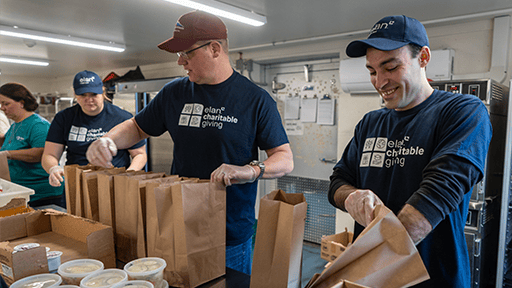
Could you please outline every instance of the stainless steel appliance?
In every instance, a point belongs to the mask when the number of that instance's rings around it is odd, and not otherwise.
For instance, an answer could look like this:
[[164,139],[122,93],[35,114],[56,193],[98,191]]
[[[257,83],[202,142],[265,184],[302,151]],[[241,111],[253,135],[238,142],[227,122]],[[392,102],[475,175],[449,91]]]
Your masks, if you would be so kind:
[[[508,118],[506,129],[506,138],[504,160],[504,171],[501,207],[500,211],[499,240],[498,244],[497,265],[496,273],[497,275],[496,287],[512,287],[512,201],[511,197],[512,165],[511,161],[512,157],[512,126],[510,122],[512,118]],[[507,107],[510,115],[512,109],[511,102]],[[512,97],[512,91],[510,91],[509,97]],[[512,79],[509,84],[512,85]]]
[[[123,108],[134,115],[143,109],[154,97],[163,86],[176,78],[163,78],[159,79],[153,79],[129,82],[116,83],[115,94],[113,100],[114,104]],[[171,165],[173,158],[173,142],[168,132],[158,137],[150,137],[147,141],[147,149],[148,161],[146,167],[147,171],[170,173]]]
[[505,161],[507,138],[507,120],[510,114],[509,103],[509,88],[490,79],[478,80],[439,81],[431,82],[431,86],[436,89],[441,90],[474,95],[483,101],[489,111],[493,132],[486,163],[484,179],[473,188],[465,230],[466,242],[468,246],[468,253],[470,258],[472,287],[502,287],[497,271],[504,264],[497,261],[497,256],[500,252],[498,246],[500,235],[500,221],[502,206],[502,187],[504,182],[510,181],[510,173],[504,178]]

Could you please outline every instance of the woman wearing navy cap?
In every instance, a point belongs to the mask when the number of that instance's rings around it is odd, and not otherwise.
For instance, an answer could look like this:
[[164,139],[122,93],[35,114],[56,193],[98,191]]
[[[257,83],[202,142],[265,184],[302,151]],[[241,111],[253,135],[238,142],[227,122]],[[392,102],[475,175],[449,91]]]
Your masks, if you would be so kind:
[[[42,161],[42,165],[49,174],[49,183],[53,186],[61,186],[64,174],[63,167],[58,164],[66,146],[66,165],[75,164],[84,165],[88,164],[85,154],[90,143],[104,135],[114,126],[133,117],[130,113],[106,101],[103,92],[103,84],[100,78],[96,73],[85,70],[75,75],[73,84],[76,100],[78,104],[57,113],[52,122],[46,140]],[[147,157],[144,140],[137,143],[128,149],[119,150],[112,161],[112,165],[116,167],[125,167],[130,170],[140,170],[146,165]]]
[[51,187],[47,181],[48,174],[41,166],[41,157],[43,153],[43,149],[50,124],[47,120],[41,117],[34,112],[38,107],[36,99],[26,87],[17,83],[8,83],[0,87],[0,99],[1,109],[9,119],[13,120],[14,122],[6,133],[4,137],[0,137],[0,141],[2,145],[0,153],[5,154],[8,159],[9,171],[12,182],[34,190],[35,194],[30,196],[30,200],[28,204],[32,207],[36,207],[53,204],[61,206],[66,203],[63,199],[63,187]]

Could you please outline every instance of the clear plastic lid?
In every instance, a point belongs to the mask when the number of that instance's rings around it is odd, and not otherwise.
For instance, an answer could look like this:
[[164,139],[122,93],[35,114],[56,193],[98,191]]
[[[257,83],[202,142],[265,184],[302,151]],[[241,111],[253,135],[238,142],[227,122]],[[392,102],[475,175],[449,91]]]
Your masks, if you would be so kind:
[[62,257],[60,256],[64,253],[60,251],[47,251],[46,254],[48,259],[56,258],[58,257]]
[[56,287],[60,285],[62,281],[61,277],[56,274],[52,274],[46,273],[48,274],[39,274],[23,278],[13,283],[10,287],[13,288],[43,288]]
[[95,272],[87,276],[81,280],[80,285],[81,288],[102,287],[110,287],[117,283],[124,282],[128,280],[128,276],[126,272],[120,269],[107,269]]
[[[111,288],[124,288],[122,287],[131,288],[155,288],[153,284],[151,282],[143,280],[131,280],[129,281],[118,283],[112,286]],[[155,287],[158,288],[160,287]]]
[[99,270],[104,270],[104,264],[100,261],[93,259],[79,259],[75,260],[69,261],[59,265],[58,272],[61,276],[71,278],[77,278],[84,277],[90,274]]
[[24,244],[20,244],[14,247],[13,250],[17,252],[23,251],[34,248],[38,247],[41,245],[38,243],[22,243]]
[[154,274],[160,272],[166,267],[166,263],[164,259],[156,257],[150,257],[146,258],[142,258],[134,260],[128,263],[124,266],[124,270],[132,277],[137,276],[142,276],[150,274]]

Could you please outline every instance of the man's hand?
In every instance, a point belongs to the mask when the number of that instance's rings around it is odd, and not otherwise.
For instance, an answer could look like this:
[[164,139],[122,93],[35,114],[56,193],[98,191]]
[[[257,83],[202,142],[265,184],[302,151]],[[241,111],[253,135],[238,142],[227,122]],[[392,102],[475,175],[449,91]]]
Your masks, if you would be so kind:
[[116,145],[113,140],[107,137],[102,137],[93,142],[88,148],[86,154],[87,159],[91,164],[102,167],[109,168],[113,166],[111,162],[113,158],[117,153],[117,149]]
[[221,182],[225,184],[223,185],[229,186],[233,184],[239,184],[250,183],[254,182],[258,175],[257,171],[253,167],[249,165],[241,166],[227,164],[223,164],[211,173],[210,182]]
[[369,225],[374,218],[374,210],[376,206],[384,203],[370,190],[357,190],[353,192],[345,199],[344,206],[348,213],[353,217],[356,222],[365,227]]
[[59,187],[64,180],[63,176],[64,176],[64,168],[58,165],[54,165],[56,166],[51,167],[49,171],[49,184],[54,187]]

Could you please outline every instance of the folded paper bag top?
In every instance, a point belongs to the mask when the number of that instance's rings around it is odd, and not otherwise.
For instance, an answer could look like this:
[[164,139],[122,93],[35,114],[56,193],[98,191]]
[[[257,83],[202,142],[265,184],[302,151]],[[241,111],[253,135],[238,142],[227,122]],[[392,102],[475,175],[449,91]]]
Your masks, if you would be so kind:
[[429,279],[428,273],[415,246],[408,233],[393,212],[383,205],[378,205],[374,211],[375,219],[366,227],[353,244],[348,247],[334,262],[319,275],[315,275],[305,288],[316,288],[331,287],[345,280],[369,287],[381,288],[408,287],[422,282]]

